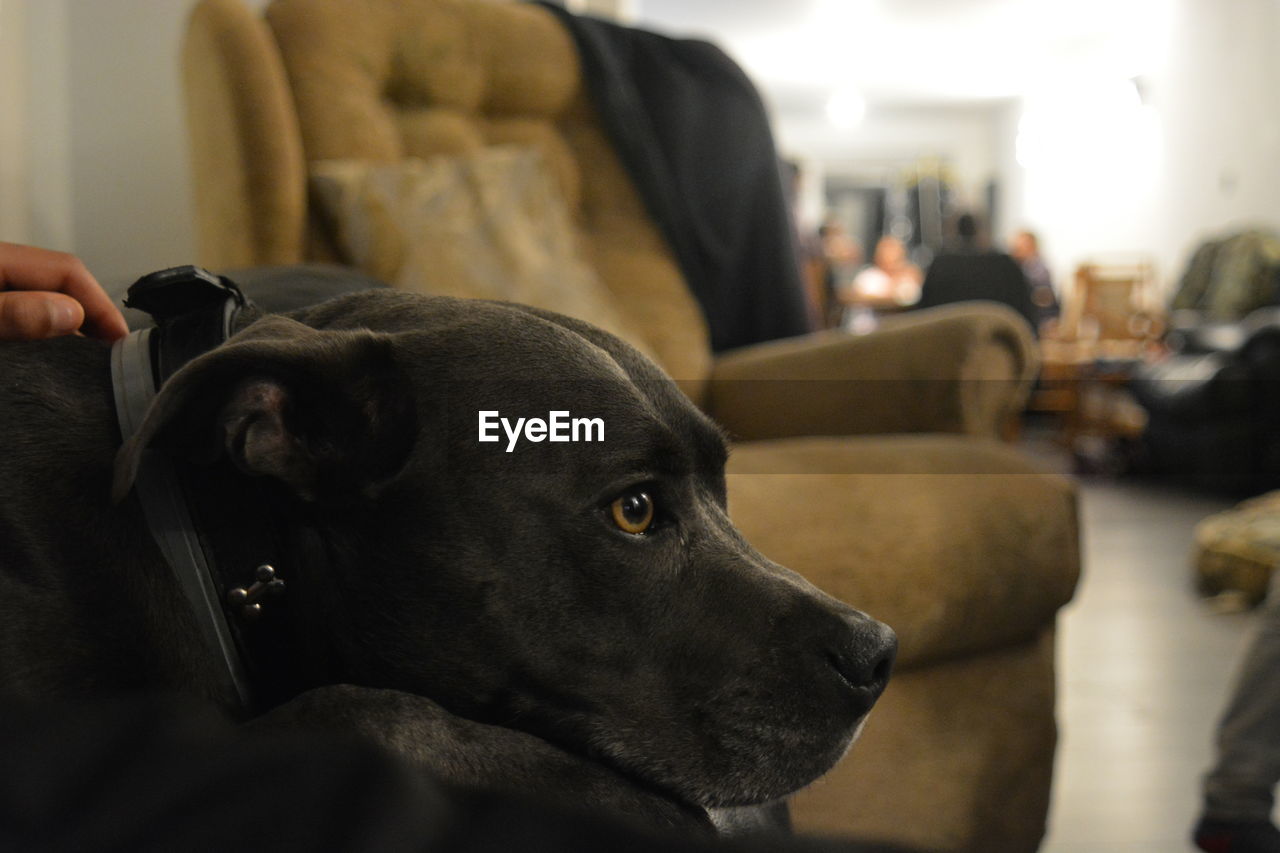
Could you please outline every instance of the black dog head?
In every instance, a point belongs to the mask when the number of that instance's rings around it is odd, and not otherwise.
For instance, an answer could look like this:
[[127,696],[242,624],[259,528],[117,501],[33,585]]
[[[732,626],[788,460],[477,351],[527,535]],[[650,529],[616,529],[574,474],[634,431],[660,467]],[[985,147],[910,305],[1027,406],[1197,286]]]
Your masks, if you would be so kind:
[[[382,292],[342,298],[295,321],[269,317],[177,374],[161,392],[137,438],[120,453],[118,482],[126,489],[141,448],[154,443],[206,460],[217,454],[244,472],[281,483],[326,557],[290,584],[311,589],[302,643],[323,651],[334,679],[420,693],[465,716],[533,732],[702,806],[765,802],[794,791],[828,770],[843,754],[888,679],[896,642],[891,631],[760,555],[736,532],[726,513],[724,438],[656,367],[623,342],[581,322],[521,307]],[[478,441],[480,411],[495,411],[510,421],[562,411],[603,421],[603,442]]]

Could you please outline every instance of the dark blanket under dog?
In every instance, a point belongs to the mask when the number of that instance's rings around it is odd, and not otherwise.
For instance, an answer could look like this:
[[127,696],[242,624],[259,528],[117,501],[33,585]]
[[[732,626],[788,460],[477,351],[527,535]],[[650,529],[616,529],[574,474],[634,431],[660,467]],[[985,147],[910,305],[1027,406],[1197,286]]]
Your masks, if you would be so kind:
[[543,853],[607,850],[624,853],[660,850],[676,853],[894,853],[896,847],[768,836],[718,843],[712,839],[658,833],[630,824],[552,806],[540,801],[452,786],[356,737],[329,733],[237,732],[217,710],[186,697],[138,694],[83,704],[33,703],[0,694],[0,753],[6,760],[0,777],[0,849],[8,851],[132,850],[341,851],[345,853],[497,853],[514,850]]
[[676,39],[573,14],[547,3],[574,37],[581,58],[584,78],[601,119],[650,212],[673,249],[683,273],[708,322],[713,350],[718,351],[809,332],[801,277],[772,132],[758,92],[732,59],[717,47],[704,41]]

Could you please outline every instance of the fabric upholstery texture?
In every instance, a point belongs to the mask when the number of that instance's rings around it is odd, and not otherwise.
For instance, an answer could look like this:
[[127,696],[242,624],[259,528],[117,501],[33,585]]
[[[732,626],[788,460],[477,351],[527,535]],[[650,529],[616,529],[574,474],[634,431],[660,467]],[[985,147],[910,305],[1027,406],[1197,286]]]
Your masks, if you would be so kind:
[[898,671],[872,713],[863,734],[839,766],[792,799],[793,821],[804,831],[825,834],[847,834],[854,827],[859,838],[892,841],[918,850],[975,853],[1037,850],[1048,805],[1056,731],[1054,725],[1053,632],[1048,630],[1031,641],[941,665]]
[[189,107],[185,113],[192,160],[197,165],[198,200],[195,213],[201,263],[225,268],[301,262],[305,211],[304,165],[296,115],[279,55],[265,27],[239,0],[212,0],[198,4],[189,23],[182,64],[184,86],[188,92],[201,92],[201,107]]
[[1259,308],[1276,304],[1280,299],[1280,235],[1265,229],[1248,229],[1204,241],[1195,251],[1188,263],[1171,301],[1171,308],[1175,310],[1193,310],[1201,313],[1205,319],[1221,322],[1238,321]]
[[446,0],[428,3],[400,3],[393,0],[283,0],[268,7],[267,16],[291,84],[307,161],[356,158],[384,162],[466,152],[501,143],[531,144],[542,153],[580,229],[582,251],[612,295],[619,313],[645,332],[644,343],[668,372],[695,393],[711,362],[706,327],[667,246],[644,211],[643,204],[586,103],[572,40],[549,12],[531,6]]
[[1274,491],[1245,501],[1230,509],[1213,515],[1198,523],[1195,530],[1195,553],[1193,561],[1197,585],[1204,593],[1215,594],[1230,591],[1240,594],[1250,606],[1257,605],[1265,599],[1274,573],[1280,566],[1280,491]]
[[459,155],[381,163],[359,160],[316,161],[311,167],[311,191],[331,229],[342,260],[400,288],[420,293],[511,301],[569,314],[643,346],[643,338],[617,311],[608,292],[582,256],[568,210],[537,149],[502,144]]
[[[872,437],[855,443],[841,438],[797,438],[736,444],[729,463],[730,514],[745,536],[767,556],[795,570],[832,595],[866,610],[895,628],[900,642],[898,666],[902,668],[988,651],[1036,636],[1074,589],[1078,556],[1073,527],[1060,523],[1074,514],[1074,493],[1067,481],[1031,473],[1019,453],[995,442],[972,442],[961,455],[951,439],[930,435]],[[778,512],[778,507],[804,505],[804,513]],[[1026,561],[1027,552],[1045,555],[1038,561]]]
[[725,354],[713,366],[706,406],[738,439],[747,440],[802,435],[842,435],[928,431],[990,436],[1019,411],[1038,365],[1026,328],[1010,310],[1000,305],[963,303],[913,315],[909,321],[890,324],[877,334],[861,336],[832,332],[765,344]]
[[[218,149],[192,140],[198,206],[213,200],[213,212],[198,219],[204,264],[214,267],[340,259],[342,250],[312,193],[306,210],[307,175],[320,161],[347,160],[411,171],[411,157],[455,175],[470,158],[513,145],[535,151],[574,228],[577,251],[626,327],[624,336],[647,349],[690,395],[738,437],[729,466],[729,511],[748,539],[769,556],[894,626],[903,650],[889,690],[847,760],[795,801],[796,828],[899,841],[937,850],[1033,851],[1043,835],[1054,751],[1053,614],[1070,598],[1079,570],[1074,488],[993,439],[1006,417],[1020,409],[1037,366],[1029,330],[1009,310],[983,305],[944,307],[896,318],[865,338],[819,335],[711,356],[706,322],[592,108],[572,40],[553,14],[535,5],[474,0],[274,0],[262,22],[235,0],[200,0],[188,37],[186,85],[191,127],[220,128]],[[481,281],[464,272],[449,285],[487,296]]]

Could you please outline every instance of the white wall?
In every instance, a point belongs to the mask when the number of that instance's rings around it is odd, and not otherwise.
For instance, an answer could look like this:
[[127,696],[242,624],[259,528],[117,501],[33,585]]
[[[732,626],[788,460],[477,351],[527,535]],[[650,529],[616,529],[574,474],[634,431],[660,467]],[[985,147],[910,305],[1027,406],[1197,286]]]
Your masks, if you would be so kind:
[[194,252],[189,181],[179,90],[179,45],[189,3],[170,0],[112,0],[108,2],[81,2],[68,3],[68,49],[70,57],[71,173],[73,201],[73,225],[77,252],[103,279],[131,278],[157,268],[191,261]]
[[27,217],[21,189],[26,171],[26,152],[22,129],[27,121],[25,40],[20,36],[25,27],[25,0],[0,0],[0,241],[21,242],[28,239]]
[[[1154,259],[1167,296],[1195,245],[1209,234],[1254,222],[1280,228],[1280,116],[1275,95],[1280,86],[1280,60],[1273,47],[1280,30],[1280,5],[1271,0],[1170,0],[1158,8],[1167,18],[1151,20],[1149,29],[1163,40],[1153,62],[1140,78],[1148,107],[1135,123],[1105,122],[1093,125],[1083,116],[1064,111],[1058,137],[1071,142],[1026,169],[1016,162],[1012,136],[1032,105],[1024,101],[1004,116],[999,150],[1009,230],[1026,224],[1041,231],[1060,286],[1080,261],[1110,253],[1147,254]],[[1105,140],[1095,151],[1094,140]]]
[[159,267],[189,262],[194,254],[189,180],[181,108],[178,65],[181,34],[192,0],[35,0],[27,3],[26,41],[28,122],[24,142],[26,161],[25,198],[30,242],[76,252],[104,282],[124,282]]
[[68,50],[68,10],[66,0],[38,0],[27,3],[25,31],[27,49],[25,86],[26,110],[23,140],[26,172],[20,196],[24,205],[27,234],[23,239],[37,245],[68,251],[75,250],[72,183],[70,89],[70,60]]
[[1207,232],[1259,221],[1280,229],[1280,72],[1280,57],[1274,48],[1280,33],[1280,5],[1271,0],[1229,0],[1215,4],[1182,0],[1170,51],[1172,61],[1158,81],[1154,96],[1164,127],[1165,165],[1157,204],[1163,215],[1156,219],[1156,244],[1164,260],[1181,259]]

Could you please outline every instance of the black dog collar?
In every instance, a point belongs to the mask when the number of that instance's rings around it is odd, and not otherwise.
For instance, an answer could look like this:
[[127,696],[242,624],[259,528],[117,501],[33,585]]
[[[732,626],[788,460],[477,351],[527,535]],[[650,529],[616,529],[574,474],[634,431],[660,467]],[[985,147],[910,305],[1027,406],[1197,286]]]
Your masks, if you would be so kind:
[[[229,520],[237,508],[210,498],[207,489],[193,488],[191,473],[160,452],[145,450],[134,484],[153,536],[175,576],[197,620],[202,638],[217,661],[219,688],[225,699],[247,710],[253,702],[246,656],[247,641],[240,623],[242,617],[256,617],[261,609],[260,599],[284,591],[269,562],[260,562],[275,549],[269,532],[261,531],[261,520],[245,516]],[[123,442],[136,432],[159,388],[187,362],[227,340],[246,301],[234,282],[189,265],[153,273],[138,280],[129,290],[124,305],[151,313],[157,326],[132,333],[112,347],[112,374],[117,414]],[[257,566],[222,566],[208,535],[200,535],[211,526],[217,529],[235,528],[238,541],[233,549],[239,558],[248,550],[258,552]]]

